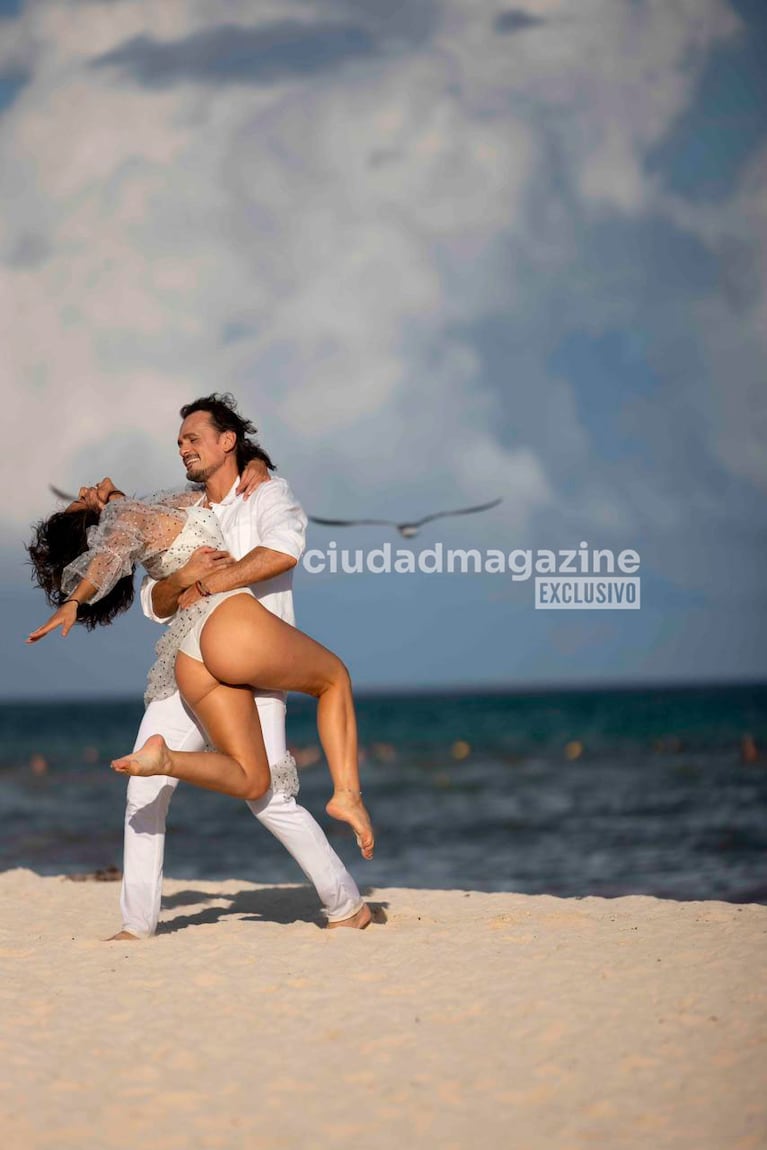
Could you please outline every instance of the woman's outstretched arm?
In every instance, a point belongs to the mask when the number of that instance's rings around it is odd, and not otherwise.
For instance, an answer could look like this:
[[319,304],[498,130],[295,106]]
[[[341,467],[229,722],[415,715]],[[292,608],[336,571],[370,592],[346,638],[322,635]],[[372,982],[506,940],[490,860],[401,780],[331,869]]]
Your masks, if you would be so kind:
[[26,640],[28,644],[35,643],[60,626],[62,637],[67,637],[77,618],[77,610],[79,605],[86,603],[93,597],[97,589],[95,585],[84,579],[79,583],[70,596],[51,616],[45,624],[30,633]]

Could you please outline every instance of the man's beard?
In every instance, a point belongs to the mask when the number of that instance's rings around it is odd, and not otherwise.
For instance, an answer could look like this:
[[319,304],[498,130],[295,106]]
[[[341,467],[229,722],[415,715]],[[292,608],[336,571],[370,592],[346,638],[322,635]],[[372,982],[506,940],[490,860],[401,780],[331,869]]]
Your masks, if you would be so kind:
[[203,484],[207,482],[214,469],[210,468],[204,468],[199,465],[194,465],[186,470],[186,481]]

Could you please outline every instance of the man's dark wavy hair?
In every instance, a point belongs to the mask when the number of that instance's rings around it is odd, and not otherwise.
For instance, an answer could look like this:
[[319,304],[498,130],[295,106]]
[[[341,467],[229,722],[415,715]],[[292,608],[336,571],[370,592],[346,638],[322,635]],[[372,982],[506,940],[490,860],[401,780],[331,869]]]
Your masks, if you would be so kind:
[[[84,509],[72,511],[60,511],[34,525],[32,542],[26,547],[33,570],[33,580],[43,591],[49,604],[54,608],[61,606],[67,597],[61,590],[61,581],[64,568],[88,548],[87,529],[99,521],[99,512]],[[77,607],[77,621],[90,630],[99,625],[108,625],[114,618],[128,609],[134,598],[133,572],[121,578],[110,592],[96,603]]]
[[236,401],[230,393],[212,393],[183,406],[179,413],[182,419],[198,411],[208,412],[213,425],[220,434],[226,431],[233,431],[237,436],[236,453],[238,472],[242,473],[247,463],[254,459],[260,459],[269,470],[275,470],[275,465],[265,450],[254,440],[248,437],[257,434],[256,426],[238,413]]

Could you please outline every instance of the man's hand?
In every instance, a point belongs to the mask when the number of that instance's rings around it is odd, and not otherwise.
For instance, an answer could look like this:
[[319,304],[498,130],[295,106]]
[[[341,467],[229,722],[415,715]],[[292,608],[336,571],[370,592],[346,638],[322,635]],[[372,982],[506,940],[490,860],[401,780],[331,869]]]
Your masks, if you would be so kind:
[[214,549],[206,545],[195,550],[188,561],[175,573],[179,586],[185,589],[193,587],[197,580],[204,580],[215,572],[222,570],[234,564],[236,560],[227,552]]
[[155,615],[162,619],[167,619],[176,613],[179,605],[179,597],[189,588],[193,588],[197,580],[207,581],[214,573],[225,570],[236,562],[228,553],[205,546],[196,549],[186,564],[170,575],[155,584],[152,590],[152,605]]
[[189,607],[203,598],[194,583],[181,593],[178,598],[178,609],[184,609]]
[[236,495],[242,495],[243,499],[247,500],[260,484],[271,479],[270,472],[261,459],[254,459],[249,462],[244,469],[238,486],[235,492]]

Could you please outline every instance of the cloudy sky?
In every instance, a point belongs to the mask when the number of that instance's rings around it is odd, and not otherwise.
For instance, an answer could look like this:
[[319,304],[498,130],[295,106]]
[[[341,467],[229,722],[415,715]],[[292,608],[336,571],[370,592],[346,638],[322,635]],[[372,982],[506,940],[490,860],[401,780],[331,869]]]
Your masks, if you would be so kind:
[[[764,678],[767,668],[765,571],[767,248],[767,12],[759,0],[410,0],[0,0],[0,375],[4,408],[0,621],[7,646],[0,692],[9,697],[140,693],[155,631],[135,610],[111,629],[26,648],[22,637],[48,613],[23,561],[29,522],[51,509],[48,482],[71,487],[108,473],[130,491],[155,490],[183,479],[175,453],[179,405],[213,389],[233,391],[308,511],[325,516],[408,517],[503,496],[502,506],[484,516],[432,524],[412,544],[488,548],[634,547],[641,555],[642,609],[635,612],[535,612],[531,585],[502,576],[296,576],[298,622],[344,656],[360,686],[667,682]],[[399,537],[380,528],[314,529],[311,546],[375,547]]]

